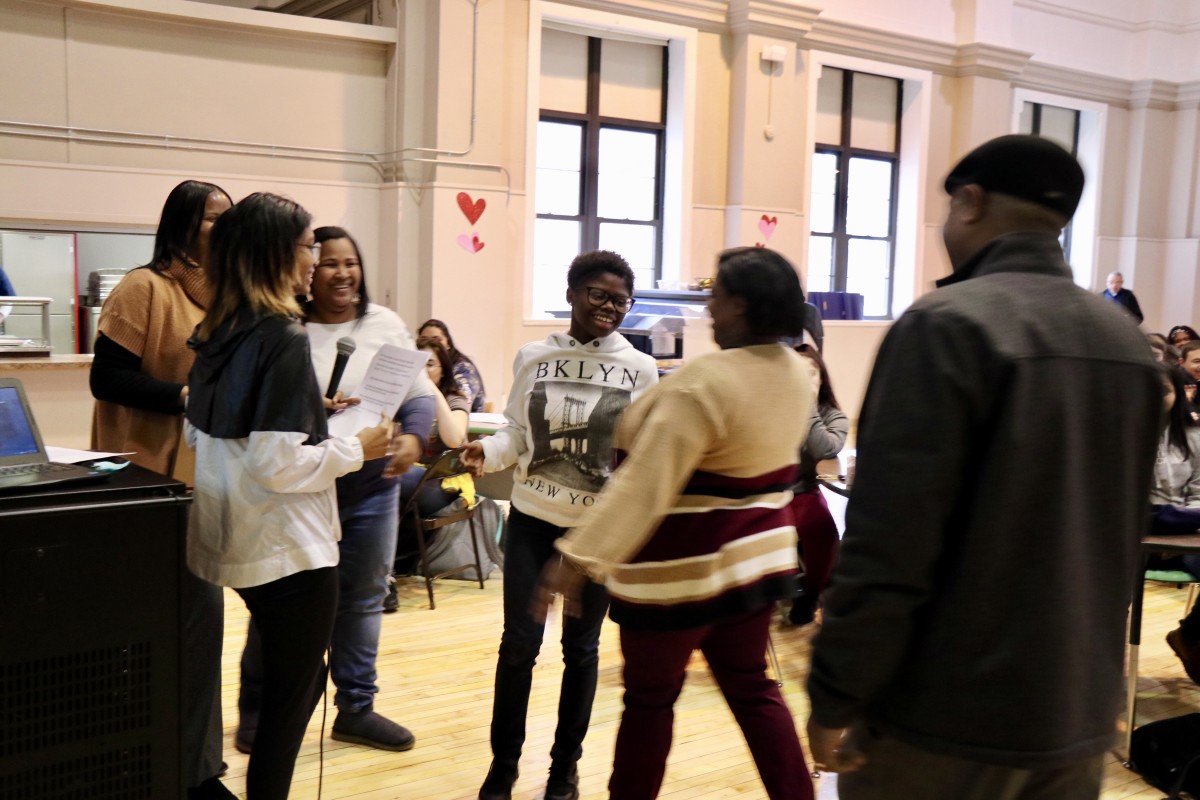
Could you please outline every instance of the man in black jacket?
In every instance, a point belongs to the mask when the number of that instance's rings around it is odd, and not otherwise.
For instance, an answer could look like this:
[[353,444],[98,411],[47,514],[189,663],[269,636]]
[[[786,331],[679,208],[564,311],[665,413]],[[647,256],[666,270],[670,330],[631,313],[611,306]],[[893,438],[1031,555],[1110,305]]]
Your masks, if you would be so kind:
[[1111,304],[1075,285],[1056,237],[1079,203],[1084,174],[1073,157],[1046,139],[1007,135],[982,145],[959,162],[944,183],[952,199],[943,237],[954,271],[896,321],[879,351],[860,420],[856,479],[847,513],[847,529],[812,656],[810,742],[817,768],[847,773],[838,781],[842,800],[988,798],[992,800],[1093,800],[1099,796],[1103,754],[1112,744],[1120,696],[1128,582],[1147,508],[1161,405],[1161,383],[1143,337]]
[[1101,296],[1121,307],[1140,324],[1145,319],[1133,291],[1123,288],[1123,275],[1119,272],[1112,272],[1107,276],[1106,287]]

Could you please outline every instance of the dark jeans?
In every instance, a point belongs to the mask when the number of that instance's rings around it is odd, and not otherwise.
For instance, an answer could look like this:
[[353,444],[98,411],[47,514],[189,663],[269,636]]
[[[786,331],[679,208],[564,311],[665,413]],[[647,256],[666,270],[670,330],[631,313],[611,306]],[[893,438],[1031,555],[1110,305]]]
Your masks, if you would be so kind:
[[[746,740],[770,800],[812,800],[815,794],[793,720],[776,683],[766,676],[765,655],[773,604],[729,620],[681,631],[665,631],[621,629],[621,645],[624,663],[625,706],[616,742],[613,769],[609,784],[611,800],[650,800],[658,796],[672,742],[675,703],[683,687],[687,666],[693,650],[700,649]],[[898,795],[894,797],[917,798],[921,795]]]
[[843,800],[892,800],[896,798],[920,798],[924,800],[1094,800],[1099,797],[1103,770],[1103,755],[1085,758],[1061,768],[1037,771],[984,764],[922,750],[887,735],[856,728],[851,733],[866,758],[866,765],[857,772],[840,775],[838,779],[839,797]]
[[295,763],[306,728],[326,680],[325,652],[329,645],[337,604],[338,580],[336,567],[304,571],[258,586],[236,590],[246,603],[261,639],[263,683],[260,714],[246,781],[247,800],[287,800]]
[[[497,762],[514,766],[519,759],[526,734],[525,728],[533,669],[543,640],[545,626],[530,615],[529,607],[543,567],[550,558],[559,556],[552,545],[566,530],[522,513],[513,506],[509,516],[503,575],[504,625],[496,673],[491,736],[492,751]],[[558,708],[558,723],[551,752],[552,761],[565,767],[579,759],[582,753],[582,743],[588,728],[597,682],[599,634],[608,605],[608,594],[602,586],[588,581],[583,589],[580,606],[581,616],[564,618],[562,638],[564,668]]]

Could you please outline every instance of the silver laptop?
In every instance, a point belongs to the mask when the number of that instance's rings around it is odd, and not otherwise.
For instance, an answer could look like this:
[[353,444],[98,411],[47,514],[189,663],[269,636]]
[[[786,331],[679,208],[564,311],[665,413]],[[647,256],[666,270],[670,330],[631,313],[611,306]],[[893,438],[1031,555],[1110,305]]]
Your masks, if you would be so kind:
[[0,378],[0,492],[40,488],[44,486],[104,479],[108,473],[73,464],[61,464],[50,461],[21,383],[16,379]]

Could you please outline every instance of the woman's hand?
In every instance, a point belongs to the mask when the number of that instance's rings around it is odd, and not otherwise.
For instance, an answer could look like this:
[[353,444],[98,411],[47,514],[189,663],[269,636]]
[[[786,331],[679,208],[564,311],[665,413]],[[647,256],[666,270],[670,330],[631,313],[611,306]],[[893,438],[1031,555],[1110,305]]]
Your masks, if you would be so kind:
[[362,445],[364,462],[383,457],[388,454],[388,448],[393,436],[393,429],[394,425],[391,420],[381,413],[379,424],[373,427],[361,429],[356,435]]
[[580,617],[580,597],[587,578],[568,563],[564,556],[559,555],[557,558],[553,557],[547,562],[541,574],[530,605],[530,613],[537,622],[544,622],[555,595],[562,596],[564,616]]
[[485,454],[482,442],[477,440],[466,444],[460,454],[460,459],[464,466],[468,467],[474,477],[482,477],[484,473]]
[[357,405],[361,402],[361,398],[355,397],[344,397],[342,392],[338,391],[332,399],[325,397],[323,401],[326,410],[330,413],[342,410],[349,407]]

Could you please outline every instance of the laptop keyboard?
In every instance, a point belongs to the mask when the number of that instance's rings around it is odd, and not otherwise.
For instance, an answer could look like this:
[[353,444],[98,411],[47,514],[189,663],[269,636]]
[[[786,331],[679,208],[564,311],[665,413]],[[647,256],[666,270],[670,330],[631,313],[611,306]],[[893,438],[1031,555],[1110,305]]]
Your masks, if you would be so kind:
[[53,463],[39,463],[4,467],[0,467],[0,477],[4,476],[21,475],[41,474],[73,471],[73,465]]

